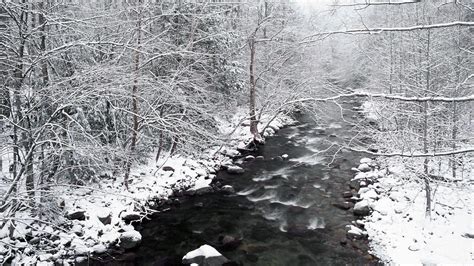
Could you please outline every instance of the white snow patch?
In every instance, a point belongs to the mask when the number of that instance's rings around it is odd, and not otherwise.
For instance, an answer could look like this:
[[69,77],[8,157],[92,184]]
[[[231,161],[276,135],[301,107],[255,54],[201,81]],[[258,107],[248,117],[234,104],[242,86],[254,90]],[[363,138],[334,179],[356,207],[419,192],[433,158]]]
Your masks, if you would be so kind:
[[195,250],[188,252],[183,258],[183,260],[188,260],[192,259],[196,257],[202,256],[206,258],[213,257],[217,257],[222,256],[216,249],[208,245],[202,245],[201,247]]

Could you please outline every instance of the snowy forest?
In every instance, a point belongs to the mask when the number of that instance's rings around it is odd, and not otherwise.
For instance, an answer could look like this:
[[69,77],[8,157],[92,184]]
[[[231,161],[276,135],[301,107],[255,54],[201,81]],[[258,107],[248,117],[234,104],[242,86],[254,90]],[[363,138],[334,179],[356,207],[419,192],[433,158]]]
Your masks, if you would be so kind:
[[0,0],[0,265],[223,265],[474,264],[474,226],[474,111],[474,3],[468,0],[68,0]]

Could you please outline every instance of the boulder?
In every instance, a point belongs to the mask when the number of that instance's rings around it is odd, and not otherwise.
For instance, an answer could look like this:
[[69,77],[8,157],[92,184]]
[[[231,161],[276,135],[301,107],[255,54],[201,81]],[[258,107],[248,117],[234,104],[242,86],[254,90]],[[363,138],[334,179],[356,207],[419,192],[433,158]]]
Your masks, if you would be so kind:
[[348,225],[347,228],[349,229],[347,233],[348,238],[353,239],[361,239],[363,238],[368,234],[362,230],[361,229],[357,227],[352,225]]
[[222,266],[230,261],[212,247],[208,245],[203,245],[197,249],[187,253],[182,259],[182,264],[196,264],[200,266]]
[[211,186],[205,186],[201,187],[197,189],[196,188],[195,194],[197,195],[201,195],[206,194],[212,192],[212,190],[213,190]]
[[281,155],[281,158],[284,159],[288,159],[289,157],[289,155],[288,154],[285,154]]
[[97,217],[99,220],[100,221],[105,225],[111,224],[111,220],[112,216],[110,212],[109,213],[105,212],[103,213],[99,213],[97,216]]
[[346,192],[343,192],[343,197],[346,198],[351,198],[353,196],[352,192],[348,191],[344,191]]
[[264,156],[258,156],[254,159],[259,160],[264,160]]
[[129,223],[133,221],[136,221],[141,219],[141,217],[140,213],[134,211],[130,211],[128,212],[124,212],[120,215],[121,219],[127,223]]
[[245,172],[245,171],[242,167],[234,165],[231,165],[227,167],[227,172],[230,174],[241,174]]
[[237,248],[242,242],[242,240],[238,238],[229,235],[219,236],[219,241],[221,244],[223,249],[228,250],[233,250]]
[[366,216],[370,214],[370,210],[369,203],[367,200],[363,200],[359,202],[357,202],[354,206],[354,210],[353,210],[355,215],[360,216]]
[[247,161],[251,161],[255,159],[256,158],[252,155],[249,155],[245,157],[244,160]]
[[105,245],[101,244],[97,244],[95,245],[91,248],[93,253],[98,254],[102,254],[106,252],[107,251],[107,247]]
[[368,158],[363,158],[360,160],[360,164],[364,164],[371,165],[373,161],[372,159]]
[[367,164],[363,163],[359,165],[357,169],[362,172],[368,172],[372,170],[370,166]]
[[230,194],[234,194],[235,193],[235,189],[231,186],[230,185],[226,185],[222,187],[221,190],[222,192]]
[[135,247],[140,244],[142,237],[140,233],[134,230],[130,230],[132,231],[127,231],[121,234],[119,240],[119,246],[124,249],[130,249]]
[[163,166],[161,169],[164,171],[169,171],[174,172],[175,170],[173,167],[169,166]]
[[66,217],[70,220],[85,220],[85,212],[87,211],[80,209],[74,209],[76,210],[71,210],[66,213]]
[[360,188],[360,184],[358,180],[351,180],[349,184],[350,188],[357,190],[361,189]]
[[352,203],[348,202],[335,202],[337,203],[333,203],[332,205],[340,209],[344,210],[348,210],[352,207]]

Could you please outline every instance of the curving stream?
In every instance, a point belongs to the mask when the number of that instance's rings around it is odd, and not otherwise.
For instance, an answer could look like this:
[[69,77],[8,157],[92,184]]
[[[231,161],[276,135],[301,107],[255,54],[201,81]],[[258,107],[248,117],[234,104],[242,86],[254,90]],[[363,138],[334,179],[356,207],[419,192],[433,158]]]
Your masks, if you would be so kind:
[[[255,160],[243,163],[246,173],[239,175],[230,175],[223,171],[218,173],[217,182],[235,187],[236,194],[225,195],[221,193],[216,193],[182,199],[180,204],[168,212],[159,213],[154,219],[139,226],[143,238],[141,246],[132,252],[124,255],[122,265],[180,265],[182,256],[204,244],[212,245],[229,259],[243,265],[320,265],[361,264],[376,263],[366,254],[367,244],[362,240],[341,245],[341,240],[346,238],[345,225],[349,224],[355,219],[351,211],[346,211],[334,207],[333,203],[341,201],[343,192],[348,190],[348,182],[354,174],[351,170],[362,156],[354,152],[341,152],[333,159],[334,150],[323,155],[317,152],[327,149],[331,142],[340,142],[355,135],[351,130],[352,126],[341,118],[341,110],[334,106],[328,112],[330,118],[324,124],[313,121],[310,116],[300,114],[298,125],[281,129],[275,136],[268,139],[266,143],[254,156],[263,155],[265,160]],[[344,118],[354,122],[358,119],[350,109],[358,104],[351,103],[344,112]],[[239,245],[233,243],[223,246],[222,239],[225,235],[242,240]],[[288,153],[288,159],[274,158]]]

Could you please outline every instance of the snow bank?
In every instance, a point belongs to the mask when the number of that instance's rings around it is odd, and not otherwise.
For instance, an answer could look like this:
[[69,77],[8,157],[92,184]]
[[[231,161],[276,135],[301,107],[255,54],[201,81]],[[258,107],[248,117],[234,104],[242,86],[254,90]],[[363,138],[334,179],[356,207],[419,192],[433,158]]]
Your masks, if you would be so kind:
[[473,185],[468,183],[458,184],[432,184],[435,191],[434,202],[431,219],[425,217],[425,198],[421,182],[403,180],[397,175],[393,174],[380,179],[378,184],[383,190],[379,200],[372,202],[373,212],[365,221],[365,227],[369,235],[372,252],[384,262],[394,264],[474,264],[473,213],[473,203],[472,199]]

